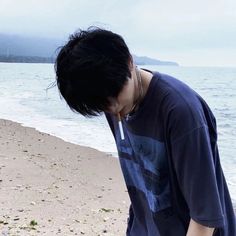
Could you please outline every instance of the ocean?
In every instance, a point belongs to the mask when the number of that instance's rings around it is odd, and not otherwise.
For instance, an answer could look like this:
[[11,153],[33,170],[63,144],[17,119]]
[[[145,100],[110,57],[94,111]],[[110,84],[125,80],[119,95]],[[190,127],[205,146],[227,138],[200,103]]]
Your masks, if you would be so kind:
[[[66,141],[94,148],[117,156],[116,147],[110,130],[104,116],[88,119],[72,112],[60,96],[56,87],[47,90],[48,86],[55,81],[55,76],[53,64],[35,64],[13,63],[0,63],[0,119],[7,119],[18,122],[25,126],[33,127],[40,131],[59,137]],[[236,68],[214,67],[199,67],[149,66],[145,65],[140,67],[172,75],[186,83],[201,95],[207,102],[216,117],[218,126],[218,141],[221,158],[221,162],[234,203],[236,203]]]

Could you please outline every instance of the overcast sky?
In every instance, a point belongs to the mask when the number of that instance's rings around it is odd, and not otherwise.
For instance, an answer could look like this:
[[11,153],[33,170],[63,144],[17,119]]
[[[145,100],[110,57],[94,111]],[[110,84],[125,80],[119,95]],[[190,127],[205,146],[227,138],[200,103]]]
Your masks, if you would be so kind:
[[109,29],[122,35],[130,48],[131,52],[140,56],[144,55],[163,60],[171,60],[187,66],[193,65],[214,66],[236,66],[236,0],[0,0],[0,33],[18,34],[28,36],[34,36],[58,38],[66,38],[78,28],[86,28],[91,25],[95,25]]

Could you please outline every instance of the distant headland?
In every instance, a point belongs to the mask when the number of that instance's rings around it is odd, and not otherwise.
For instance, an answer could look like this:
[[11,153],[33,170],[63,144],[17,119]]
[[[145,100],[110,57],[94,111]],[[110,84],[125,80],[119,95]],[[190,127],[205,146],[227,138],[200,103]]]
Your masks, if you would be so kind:
[[151,58],[144,56],[140,56],[132,55],[135,63],[138,65],[158,65],[175,66],[179,66],[179,64],[175,62],[169,61],[163,61]]
[[[13,35],[0,34],[0,62],[25,63],[54,63],[55,61],[56,55],[59,47],[64,44],[62,40],[57,39],[53,39],[26,37],[21,36]],[[175,66],[179,66],[178,63],[170,61],[163,61],[147,57],[148,56],[142,56],[132,55],[135,63],[138,65],[160,65]]]

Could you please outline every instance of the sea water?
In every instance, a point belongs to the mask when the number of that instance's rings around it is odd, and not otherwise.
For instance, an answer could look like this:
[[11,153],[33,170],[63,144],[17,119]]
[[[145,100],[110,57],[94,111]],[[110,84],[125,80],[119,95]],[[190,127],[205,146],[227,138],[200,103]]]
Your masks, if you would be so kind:
[[[56,87],[47,90],[48,86],[55,81],[55,76],[53,64],[40,64],[0,63],[0,118],[7,119],[18,122],[25,126],[33,127],[40,131],[54,135],[70,142],[94,148],[117,156],[116,147],[110,130],[104,116],[88,119],[72,112],[60,96]],[[233,200],[236,204],[236,68],[204,67],[150,66],[145,65],[139,67],[172,75],[185,82],[202,96],[208,103],[217,119],[218,129],[218,141],[221,161]]]

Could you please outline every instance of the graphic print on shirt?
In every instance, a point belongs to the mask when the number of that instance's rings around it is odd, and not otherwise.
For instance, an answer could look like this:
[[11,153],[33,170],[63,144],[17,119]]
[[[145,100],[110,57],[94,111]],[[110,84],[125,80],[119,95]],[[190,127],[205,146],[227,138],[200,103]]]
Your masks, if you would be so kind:
[[[138,190],[144,193],[150,209],[154,213],[164,209],[171,206],[170,201],[170,189],[168,175],[168,166],[165,146],[164,143],[151,138],[137,135],[131,133],[126,130],[125,135],[125,140],[121,140],[118,136],[117,139],[117,146],[120,158],[121,167],[123,171],[124,177],[128,188],[130,187],[134,187]],[[129,196],[133,199],[139,196]]]

